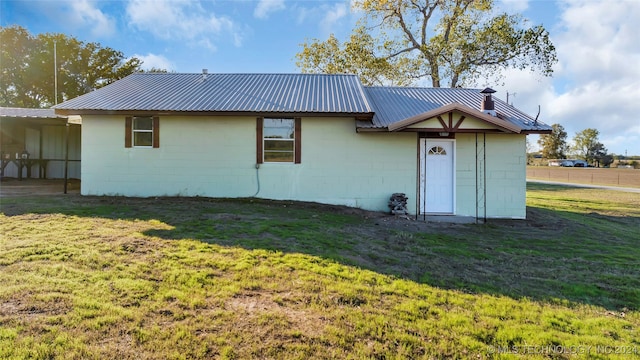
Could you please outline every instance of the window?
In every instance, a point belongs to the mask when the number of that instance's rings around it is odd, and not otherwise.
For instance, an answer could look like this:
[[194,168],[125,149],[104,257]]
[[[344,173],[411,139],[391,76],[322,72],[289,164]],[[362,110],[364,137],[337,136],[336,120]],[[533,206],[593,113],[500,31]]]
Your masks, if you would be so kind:
[[443,148],[439,146],[435,146],[431,148],[428,153],[430,155],[446,155],[446,150]]
[[159,117],[143,116],[138,116],[136,117],[127,117],[125,120],[125,147],[129,148],[132,147],[138,147],[159,148]]
[[298,118],[258,118],[257,132],[258,134],[258,163],[268,162],[291,163],[300,163],[300,126],[301,120]]
[[151,117],[133,117],[133,147],[151,147],[153,144],[153,121]]

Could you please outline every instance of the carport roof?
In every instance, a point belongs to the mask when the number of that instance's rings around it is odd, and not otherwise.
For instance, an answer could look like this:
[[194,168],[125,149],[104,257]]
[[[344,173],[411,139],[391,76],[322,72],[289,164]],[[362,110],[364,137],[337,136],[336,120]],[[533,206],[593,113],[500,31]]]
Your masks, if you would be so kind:
[[0,107],[0,117],[7,118],[29,118],[38,119],[36,118],[45,119],[67,119],[67,116],[61,115],[56,114],[54,109],[40,109],[26,108],[4,107]]

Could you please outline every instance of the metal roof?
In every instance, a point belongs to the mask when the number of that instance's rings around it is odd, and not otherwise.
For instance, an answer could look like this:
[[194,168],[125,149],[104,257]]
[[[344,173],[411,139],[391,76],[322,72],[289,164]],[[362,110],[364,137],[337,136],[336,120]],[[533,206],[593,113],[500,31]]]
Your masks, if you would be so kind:
[[[357,76],[340,74],[263,74],[135,73],[97,90],[52,107],[60,114],[77,114],[148,111],[154,112],[232,113],[332,114],[357,115],[357,128],[385,129],[390,125],[453,104],[479,111],[483,96],[480,89],[397,87],[364,87]],[[525,132],[551,132],[551,127],[494,97],[495,108],[499,118],[516,126]]]
[[0,107],[0,117],[11,118],[21,118],[44,119],[65,119],[68,117],[64,116],[55,114],[54,109],[40,109],[22,108],[4,107]]
[[[474,109],[479,111],[483,96],[479,89],[445,88],[390,87],[365,87],[365,91],[374,109],[375,114],[372,122],[358,121],[358,127],[365,128],[385,128],[394,123],[455,103]],[[535,123],[535,119],[501,100],[494,97],[495,109],[500,117],[525,131],[550,131],[551,127],[539,121]]]
[[54,109],[67,113],[85,113],[89,111],[161,111],[194,112],[293,113],[336,113],[372,115],[372,109],[364,93],[364,89],[358,77],[354,75],[296,74],[223,74],[137,73],[128,76],[107,86],[57,105]]

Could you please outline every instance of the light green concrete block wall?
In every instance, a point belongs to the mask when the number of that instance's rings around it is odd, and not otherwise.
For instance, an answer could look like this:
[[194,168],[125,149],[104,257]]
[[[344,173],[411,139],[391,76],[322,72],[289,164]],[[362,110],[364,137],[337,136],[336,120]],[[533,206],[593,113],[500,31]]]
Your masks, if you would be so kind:
[[293,199],[345,205],[371,210],[388,211],[388,200],[393,192],[404,192],[410,199],[409,211],[415,212],[417,162],[416,158],[417,138],[416,133],[360,133],[356,133],[353,119],[313,118],[302,118],[302,163],[297,165],[289,164],[262,164],[260,170],[261,190],[258,196],[275,199]]
[[[476,159],[476,134],[457,134],[456,139],[456,161],[457,165],[456,174],[456,214],[462,216],[484,216],[482,196],[485,196],[482,188],[484,179],[486,174],[486,216],[490,218],[513,218],[520,219],[526,217],[526,168],[525,135],[503,134],[486,134],[486,170],[482,168],[482,163],[485,159],[482,148],[485,144],[482,133],[478,134],[477,141],[479,158]],[[478,199],[480,203],[476,213],[476,186],[479,190]],[[476,161],[479,166],[476,170]]]
[[255,192],[255,119],[212,119],[203,117],[179,117],[165,116],[160,118],[160,148],[124,148],[124,116],[84,116],[83,120],[82,159],[82,194],[96,195],[155,196],[197,196],[228,197],[249,196]]
[[356,134],[353,118],[302,118],[302,164],[265,163],[255,170],[256,154],[255,117],[160,117],[160,148],[124,148],[124,116],[84,116],[83,120],[82,161],[82,194],[91,195],[164,196],[250,197],[258,190],[258,174],[260,187],[257,197],[272,199],[287,199],[353,206],[369,210],[388,211],[387,202],[393,192],[404,192],[410,199],[409,211],[415,212],[417,162],[415,133],[381,134],[372,133]]
[[509,218],[522,219],[526,218],[526,135],[522,134],[487,134],[487,216],[497,218]]
[[456,215],[465,216],[476,216],[476,135],[472,133],[461,133],[456,135]]

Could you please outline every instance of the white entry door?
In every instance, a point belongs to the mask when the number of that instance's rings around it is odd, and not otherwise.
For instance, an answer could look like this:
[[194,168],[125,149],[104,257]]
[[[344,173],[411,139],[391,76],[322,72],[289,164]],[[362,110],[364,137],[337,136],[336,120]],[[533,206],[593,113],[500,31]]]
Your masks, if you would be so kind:
[[420,139],[420,209],[421,213],[448,214],[453,214],[454,210],[454,191],[455,187],[454,180],[454,140]]

